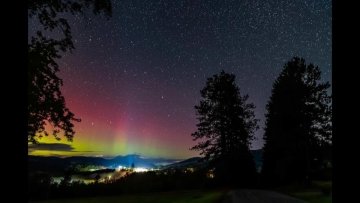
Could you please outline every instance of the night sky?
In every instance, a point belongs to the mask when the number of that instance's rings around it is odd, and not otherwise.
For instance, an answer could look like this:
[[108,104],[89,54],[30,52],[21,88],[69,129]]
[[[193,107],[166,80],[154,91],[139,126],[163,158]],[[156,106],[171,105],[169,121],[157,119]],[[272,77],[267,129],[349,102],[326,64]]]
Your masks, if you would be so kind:
[[[256,115],[260,120],[261,129],[256,132],[257,139],[252,144],[253,150],[263,147],[263,134],[265,107],[270,95],[273,83],[285,63],[294,56],[304,57],[307,61],[319,66],[323,73],[324,81],[331,81],[331,68],[332,8],[330,0],[311,0],[307,1],[291,0],[271,0],[267,1],[251,0],[231,1],[171,0],[119,0],[113,2],[113,16],[108,20],[103,16],[95,16],[91,13],[76,16],[66,15],[72,27],[72,32],[76,49],[58,61],[61,71],[58,75],[65,81],[62,90],[68,106],[83,122],[75,124],[75,136],[72,144],[62,139],[63,147],[29,149],[30,154],[41,155],[70,155],[111,156],[135,153],[148,156],[182,158],[197,156],[198,152],[189,150],[195,143],[190,136],[196,129],[196,116],[194,106],[200,102],[200,90],[204,87],[207,78],[223,70],[235,74],[241,94],[249,94],[249,101],[256,105]],[[39,28],[37,22],[29,20],[29,35]],[[47,143],[56,143],[55,139],[51,137],[39,141]]]

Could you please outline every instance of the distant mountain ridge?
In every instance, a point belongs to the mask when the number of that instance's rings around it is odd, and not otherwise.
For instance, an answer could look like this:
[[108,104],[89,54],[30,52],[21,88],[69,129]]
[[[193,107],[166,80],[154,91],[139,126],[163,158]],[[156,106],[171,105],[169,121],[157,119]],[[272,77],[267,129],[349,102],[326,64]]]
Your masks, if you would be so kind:
[[[144,157],[140,155],[130,154],[131,155],[118,156],[111,158],[93,157],[79,156],[67,157],[63,158],[51,156],[49,157],[28,155],[28,167],[29,171],[39,171],[58,172],[62,172],[67,169],[74,166],[78,165],[93,166],[100,166],[108,168],[117,168],[118,166],[127,167],[131,167],[133,163],[135,167],[150,168],[160,168],[164,169],[169,168],[177,168],[196,167],[202,164],[200,157],[194,157],[187,159],[183,160],[179,159],[159,158]],[[251,150],[257,169],[261,168],[262,156],[262,149],[257,150]]]
[[118,156],[113,158],[91,157],[81,156],[65,157],[63,158],[51,156],[49,157],[28,155],[28,167],[29,171],[39,171],[58,172],[63,171],[73,166],[80,165],[87,165],[100,166],[108,168],[117,168],[118,166],[127,167],[131,167],[133,163],[135,167],[152,168],[157,168],[163,165],[170,164],[181,160],[177,159],[157,158],[143,157],[139,155],[131,154],[132,155]]
[[[175,168],[182,169],[190,167],[197,167],[201,165],[206,164],[206,162],[202,161],[202,158],[200,157],[193,157],[188,159],[164,166],[163,169],[168,169],[172,168],[177,169]],[[256,150],[250,150],[253,156],[256,167],[259,172],[261,170],[262,162],[262,155],[263,151],[262,149],[258,149]]]
[[203,159],[200,157],[193,157],[182,161],[167,165],[161,168],[163,169],[180,168],[195,167],[196,167],[203,164],[201,160]]
[[262,163],[263,149],[258,149],[256,150],[251,150],[251,152],[253,156],[256,167],[258,172],[260,172],[260,171],[262,167]]

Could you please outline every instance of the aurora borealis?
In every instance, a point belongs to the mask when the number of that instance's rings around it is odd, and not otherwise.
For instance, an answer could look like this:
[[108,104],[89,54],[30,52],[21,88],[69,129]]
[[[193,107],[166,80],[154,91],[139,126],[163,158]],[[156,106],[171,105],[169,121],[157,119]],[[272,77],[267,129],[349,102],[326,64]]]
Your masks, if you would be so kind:
[[[194,107],[200,101],[200,90],[205,84],[207,78],[223,70],[235,74],[242,94],[249,94],[249,100],[257,106],[255,112],[260,121],[260,129],[256,134],[257,138],[251,147],[256,149],[262,147],[265,107],[271,92],[272,84],[282,68],[283,64],[293,56],[300,56],[320,67],[324,80],[331,82],[331,0],[304,0],[271,0],[217,1],[183,0],[174,1],[158,0],[120,0],[112,1],[113,11],[112,17],[108,20],[101,16],[95,16],[90,13],[76,16],[66,15],[71,26],[75,49],[72,53],[67,53],[58,62],[60,69],[59,76],[63,79],[64,85],[62,89],[68,107],[83,122],[75,123],[75,139],[71,144],[63,138],[61,143],[69,147],[39,148],[29,148],[29,154],[67,156],[77,155],[98,156],[115,156],[135,153],[148,156],[159,157],[186,158],[199,155],[188,149],[194,145],[190,134],[196,130],[196,117]],[[40,28],[37,22],[29,21],[29,35]],[[52,136],[39,140],[43,143],[58,143]]]

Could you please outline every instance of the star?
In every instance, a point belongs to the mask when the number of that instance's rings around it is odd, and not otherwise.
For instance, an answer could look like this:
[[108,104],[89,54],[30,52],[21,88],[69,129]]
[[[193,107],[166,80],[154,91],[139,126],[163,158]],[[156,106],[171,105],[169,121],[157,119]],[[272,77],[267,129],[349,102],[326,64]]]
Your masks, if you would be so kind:
[[[332,4],[330,0],[308,1],[287,1],[281,0],[268,2],[259,0],[245,1],[227,1],[217,4],[211,1],[188,1],[180,0],[173,3],[159,0],[133,2],[127,1],[112,1],[113,16],[107,20],[99,16],[88,17],[67,15],[71,29],[75,49],[71,52],[59,53],[62,57],[57,59],[60,71],[56,74],[64,81],[61,88],[67,107],[78,117],[87,122],[75,123],[75,133],[74,140],[88,140],[104,147],[102,154],[126,154],[125,149],[120,149],[121,143],[132,149],[137,148],[128,143],[111,142],[114,146],[108,146],[109,140],[132,140],[144,154],[156,151],[161,148],[183,148],[182,152],[166,152],[170,154],[183,154],[183,158],[197,156],[196,152],[189,151],[187,147],[194,144],[190,136],[196,126],[197,121],[194,106],[199,104],[201,97],[200,91],[206,84],[207,79],[223,70],[236,76],[236,82],[242,95],[249,94],[249,99],[256,105],[255,114],[260,121],[260,130],[256,131],[257,140],[252,143],[254,148],[262,148],[265,123],[266,106],[269,99],[274,81],[278,76],[284,64],[295,54],[318,66],[322,72],[322,80],[332,82]],[[41,27],[38,21],[28,20],[29,40]],[[158,146],[143,146],[149,138]],[[140,130],[146,126],[146,135]],[[170,146],[161,146],[168,142]]]

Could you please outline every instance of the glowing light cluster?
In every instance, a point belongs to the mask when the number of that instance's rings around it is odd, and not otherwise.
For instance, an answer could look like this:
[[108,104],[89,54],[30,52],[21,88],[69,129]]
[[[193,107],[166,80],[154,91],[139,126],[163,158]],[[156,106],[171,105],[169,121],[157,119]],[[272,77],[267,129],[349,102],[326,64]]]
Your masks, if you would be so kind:
[[134,172],[145,172],[150,171],[148,169],[144,168],[134,168]]
[[118,171],[123,170],[121,169],[126,169],[126,167],[120,165],[115,169]]

